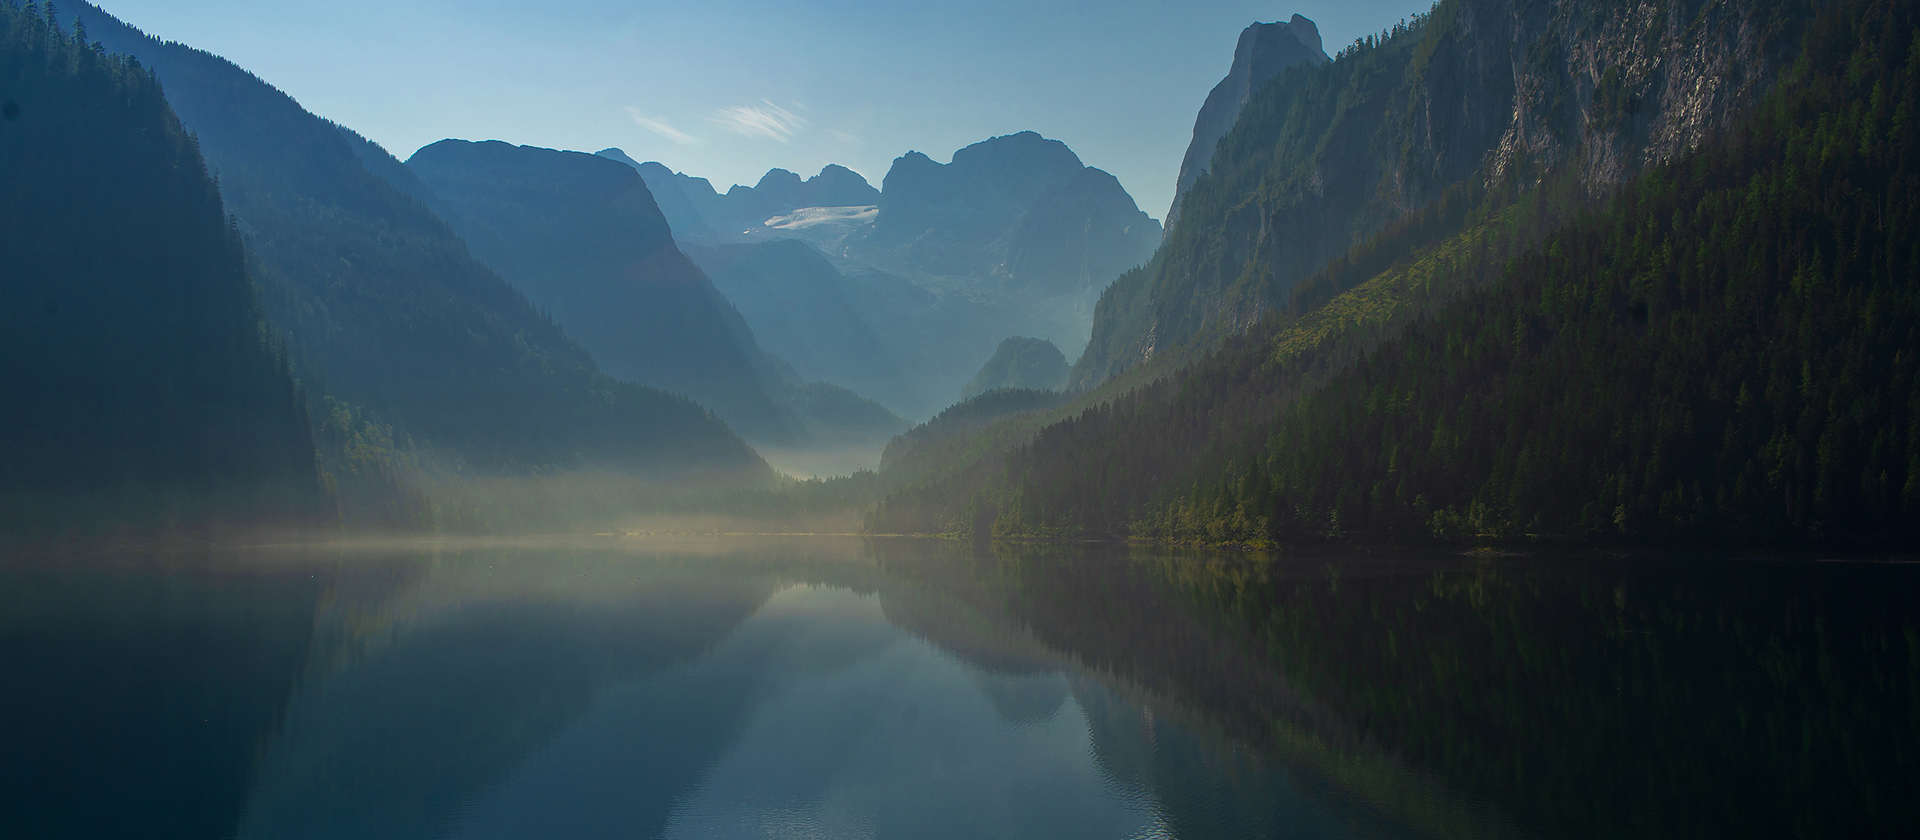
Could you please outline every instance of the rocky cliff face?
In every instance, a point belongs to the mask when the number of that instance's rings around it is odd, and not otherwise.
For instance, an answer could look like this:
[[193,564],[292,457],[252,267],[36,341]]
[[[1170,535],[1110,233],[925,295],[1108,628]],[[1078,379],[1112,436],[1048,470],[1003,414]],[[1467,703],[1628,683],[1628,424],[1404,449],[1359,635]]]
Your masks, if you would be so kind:
[[1097,309],[1091,345],[1074,370],[1073,386],[1088,387],[1170,348],[1192,347],[1249,326],[1267,309],[1284,304],[1293,285],[1363,238],[1461,183],[1528,190],[1548,172],[1572,170],[1589,189],[1600,191],[1712,135],[1764,91],[1798,47],[1798,34],[1820,0],[1682,0],[1670,3],[1494,0],[1446,0],[1410,25],[1349,47],[1329,63],[1259,88],[1219,147],[1210,172],[1196,180],[1184,199],[1183,215],[1146,269],[1130,273],[1107,290]]
[[1180,214],[1181,200],[1192,185],[1208,168],[1219,140],[1228,133],[1255,92],[1275,76],[1288,68],[1299,65],[1315,66],[1328,62],[1316,24],[1297,13],[1286,23],[1255,23],[1244,29],[1238,41],[1229,73],[1210,92],[1196,119],[1192,140],[1182,161],[1173,202],[1166,215],[1165,228],[1172,229]]

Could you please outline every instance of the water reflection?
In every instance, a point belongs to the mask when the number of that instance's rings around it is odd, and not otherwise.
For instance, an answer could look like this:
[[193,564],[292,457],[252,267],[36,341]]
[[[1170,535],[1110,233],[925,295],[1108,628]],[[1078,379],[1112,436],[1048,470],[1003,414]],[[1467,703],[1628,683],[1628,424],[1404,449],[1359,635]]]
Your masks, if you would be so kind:
[[1846,564],[1656,564],[1442,558],[1262,558],[1131,549],[1000,546],[987,550],[914,540],[729,540],[670,543],[621,541],[154,557],[27,557],[0,562],[0,657],[12,687],[0,697],[0,835],[293,838],[720,837],[1290,837],[1913,836],[1920,767],[1920,567]]

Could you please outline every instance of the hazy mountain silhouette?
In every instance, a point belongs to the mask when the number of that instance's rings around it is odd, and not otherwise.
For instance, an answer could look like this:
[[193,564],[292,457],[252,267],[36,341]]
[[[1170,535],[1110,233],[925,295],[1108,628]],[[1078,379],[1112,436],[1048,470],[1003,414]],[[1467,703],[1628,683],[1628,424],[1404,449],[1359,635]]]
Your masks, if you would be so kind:
[[734,185],[725,194],[717,192],[708,180],[674,172],[658,162],[637,162],[618,148],[608,148],[595,154],[624,163],[640,172],[655,195],[679,238],[694,242],[719,243],[741,241],[770,218],[808,207],[868,206],[877,203],[880,194],[861,175],[840,165],[829,164],[819,174],[803,180],[796,174],[783,169],[771,169],[754,186]]
[[1051,341],[1025,337],[1011,337],[1001,342],[994,355],[960,392],[958,402],[964,402],[989,391],[1002,389],[1057,390],[1065,384],[1068,368],[1065,358]]
[[111,51],[133,55],[165,84],[166,98],[198,141],[255,260],[268,317],[284,332],[295,358],[328,392],[366,406],[443,455],[486,468],[594,465],[689,475],[688,469],[756,479],[768,475],[758,457],[709,412],[683,398],[610,378],[519,292],[470,255],[465,244],[430,208],[368,169],[361,159],[391,157],[366,142],[358,152],[346,136],[258,78],[214,55],[146,36],[87,4],[74,4],[88,31]]
[[613,376],[691,396],[751,438],[788,443],[796,434],[767,391],[771,374],[747,324],[679,248],[642,178],[632,168],[596,155],[488,142],[445,140],[420,149],[406,163],[447,207],[449,220],[481,259],[542,307]]
[[765,349],[791,364],[802,379],[838,383],[889,405],[914,405],[907,371],[877,332],[869,313],[887,303],[869,287],[843,274],[807,244],[791,239],[767,242],[685,247],[689,256],[707,272],[716,287],[737,305]]

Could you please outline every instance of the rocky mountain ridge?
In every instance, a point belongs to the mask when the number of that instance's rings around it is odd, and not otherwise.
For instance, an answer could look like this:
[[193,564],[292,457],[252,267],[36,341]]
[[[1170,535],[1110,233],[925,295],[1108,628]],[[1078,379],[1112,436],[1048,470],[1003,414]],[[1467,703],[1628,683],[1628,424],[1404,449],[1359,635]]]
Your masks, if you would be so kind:
[[1298,65],[1316,66],[1328,61],[1316,23],[1296,13],[1287,23],[1254,23],[1246,28],[1238,39],[1229,72],[1209,93],[1196,119],[1192,140],[1183,158],[1176,185],[1175,197],[1166,214],[1164,228],[1171,229],[1178,220],[1182,199],[1195,181],[1207,170],[1219,141],[1228,133],[1253,95],[1270,80],[1285,70]]
[[1166,351],[1193,352],[1252,324],[1267,310],[1287,306],[1295,284],[1361,240],[1458,185],[1478,190],[1528,190],[1548,171],[1570,161],[1587,190],[1601,191],[1711,136],[1756,99],[1796,51],[1798,34],[1817,4],[1803,0],[1741,4],[1692,0],[1667,4],[1442,0],[1431,13],[1342,50],[1335,62],[1278,77],[1253,95],[1235,126],[1220,142],[1212,167],[1184,197],[1181,217],[1146,270],[1129,273],[1102,295],[1089,349],[1076,365],[1071,384],[1084,389]]
[[[675,233],[716,276],[757,334],[782,336],[782,354],[802,369],[824,370],[821,377],[874,394],[909,417],[926,418],[946,405],[1004,339],[1017,334],[1049,338],[1073,355],[1091,330],[1094,302],[1108,282],[1148,258],[1163,232],[1110,173],[1085,165],[1065,144],[1030,131],[988,139],[956,151],[946,164],[914,150],[895,160],[876,195],[858,174],[833,165],[806,182],[783,170],[773,170],[753,188],[735,187],[726,196],[779,197],[757,212],[778,212],[734,233],[714,234],[698,211],[675,222],[673,206],[695,207],[699,200],[678,203],[675,193],[713,193],[709,183],[611,149],[598,154],[634,166],[659,197]],[[820,323],[795,320],[795,289],[870,289],[852,297],[866,322],[862,331],[828,330],[821,325],[846,319],[822,310]],[[885,361],[848,359],[849,340],[871,333],[885,349]],[[843,202],[867,200],[873,205],[789,206],[802,202]],[[779,240],[799,240],[819,259],[795,252]],[[825,280],[825,268],[841,275]]]

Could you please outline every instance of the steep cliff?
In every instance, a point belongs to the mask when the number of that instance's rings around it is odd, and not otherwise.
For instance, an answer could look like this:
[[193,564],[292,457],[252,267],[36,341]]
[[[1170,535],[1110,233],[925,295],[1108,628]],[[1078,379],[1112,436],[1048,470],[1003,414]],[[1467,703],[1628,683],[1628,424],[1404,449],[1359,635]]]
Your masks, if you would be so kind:
[[1199,350],[1254,323],[1268,309],[1287,306],[1293,285],[1368,235],[1462,184],[1478,190],[1529,190],[1544,173],[1568,163],[1588,190],[1602,191],[1711,136],[1756,99],[1789,59],[1815,3],[1805,0],[1735,3],[1688,0],[1666,4],[1442,0],[1431,13],[1343,49],[1333,62],[1283,73],[1254,93],[1233,129],[1220,142],[1210,170],[1183,196],[1179,221],[1146,269],[1123,276],[1101,297],[1089,350],[1076,365],[1071,384],[1086,388],[1160,353]]
[[1182,199],[1193,184],[1209,167],[1217,144],[1233,126],[1256,91],[1284,70],[1297,65],[1317,66],[1328,61],[1317,26],[1309,19],[1296,14],[1286,23],[1255,23],[1245,29],[1238,40],[1229,72],[1210,92],[1196,119],[1191,142],[1183,158],[1177,182],[1175,196],[1165,218],[1165,228],[1172,229],[1179,217]]

